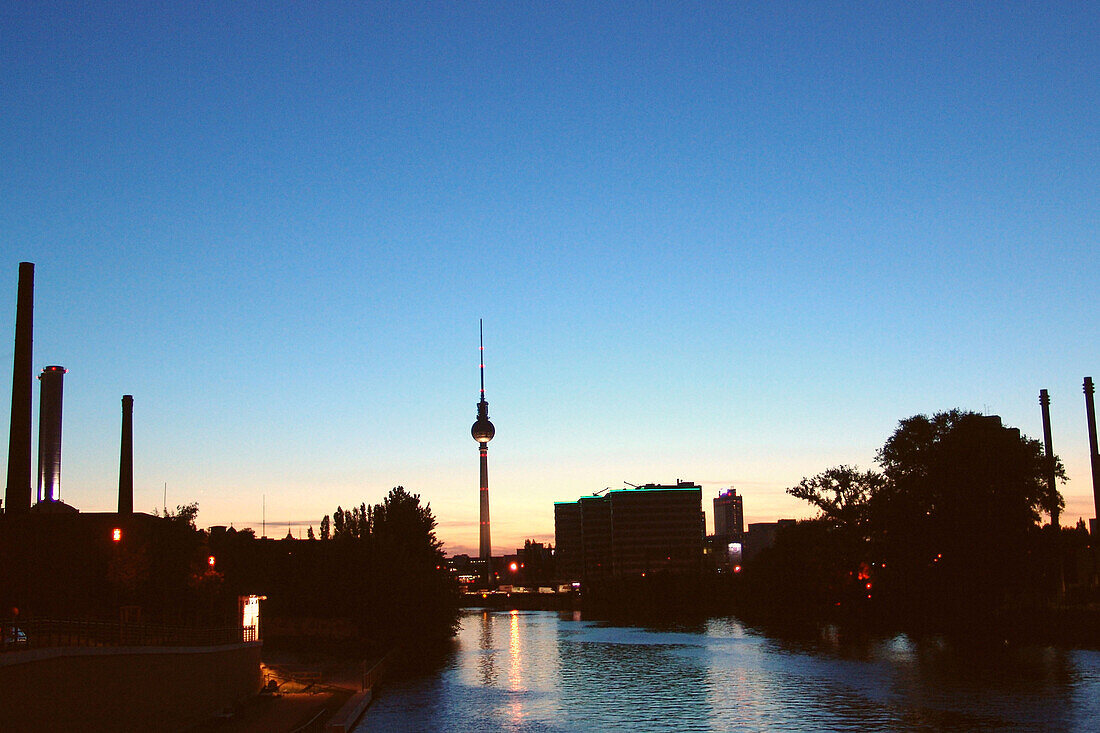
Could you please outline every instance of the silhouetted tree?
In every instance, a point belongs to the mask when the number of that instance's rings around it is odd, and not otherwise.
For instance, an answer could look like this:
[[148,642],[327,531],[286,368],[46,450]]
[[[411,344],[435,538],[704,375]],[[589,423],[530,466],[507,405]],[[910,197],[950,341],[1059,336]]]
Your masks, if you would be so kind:
[[[972,609],[993,604],[1008,591],[1020,592],[1028,579],[1029,557],[1042,513],[1062,497],[1050,497],[1045,480],[1046,461],[1040,441],[1021,436],[1017,429],[1004,427],[998,418],[954,410],[929,416],[919,415],[903,420],[876,456],[888,480],[876,504],[875,514],[882,540],[883,558],[891,563],[890,575],[904,582],[905,589],[937,602],[956,601]],[[1064,480],[1064,469],[1055,456],[1055,475]]]
[[308,540],[315,540],[315,534],[312,525],[310,525],[307,532],[307,536]]
[[[197,501],[184,505],[178,505],[174,513],[166,508],[164,512],[163,516],[168,519],[191,528],[193,530],[197,528],[195,522],[199,509]],[[158,511],[154,508],[154,516],[161,516]]]
[[371,544],[373,549],[370,597],[372,601],[367,615],[371,626],[378,629],[392,643],[415,646],[434,642],[453,634],[457,624],[457,588],[446,570],[442,545],[435,535],[436,522],[429,505],[421,505],[419,495],[410,493],[400,486],[391,490],[380,504],[373,506]]
[[330,537],[330,519],[328,515],[325,515],[320,522],[320,538],[327,541]]
[[[821,550],[835,559],[835,566],[818,570],[836,578],[867,576],[864,585],[873,584],[876,603],[881,596],[899,614],[945,618],[986,614],[1014,599],[1030,598],[1051,585],[1040,577],[1057,565],[1051,557],[1057,544],[1040,538],[1040,515],[1063,502],[1060,495],[1051,496],[1044,478],[1049,459],[1055,462],[1055,475],[1064,480],[1064,470],[1056,457],[1045,458],[1040,442],[1002,425],[999,418],[954,410],[904,419],[876,456],[883,473],[841,466],[803,480],[787,492],[820,508]],[[787,534],[788,547],[778,547],[773,556],[774,583],[780,588],[797,575],[791,568],[801,551],[811,552],[808,542],[793,543],[794,534]],[[811,537],[809,528],[798,536]]]
[[837,525],[863,531],[870,517],[872,499],[879,494],[886,482],[883,475],[874,471],[862,472],[853,467],[843,465],[825,471],[811,478],[804,478],[796,487],[788,488],[786,493],[809,502],[820,509],[822,518]]

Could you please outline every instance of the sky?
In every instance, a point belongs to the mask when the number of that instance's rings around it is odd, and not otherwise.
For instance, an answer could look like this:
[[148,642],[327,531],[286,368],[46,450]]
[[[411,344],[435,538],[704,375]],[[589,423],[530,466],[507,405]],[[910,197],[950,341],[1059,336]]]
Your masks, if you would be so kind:
[[122,394],[134,395],[135,510],[199,502],[199,526],[223,524],[298,535],[340,506],[374,503],[400,484],[430,503],[448,552],[477,552],[478,452],[470,433],[478,397],[478,319],[484,319],[486,394],[497,433],[488,450],[494,553],[553,538],[553,503],[624,484],[698,482],[711,529],[711,498],[732,485],[743,495],[747,523],[813,514],[783,489],[836,464],[872,467],[875,453],[904,417],[958,408],[996,414],[1031,437],[1042,437],[1038,389],[1051,391],[1054,446],[1067,468],[1065,520],[1093,516],[1082,377],[1100,377],[1097,243],[1100,239],[1100,8],[1090,3],[168,3],[40,3],[0,6],[0,369],[12,359],[18,262],[36,263],[34,364],[66,366],[61,498],[84,511],[115,510]]

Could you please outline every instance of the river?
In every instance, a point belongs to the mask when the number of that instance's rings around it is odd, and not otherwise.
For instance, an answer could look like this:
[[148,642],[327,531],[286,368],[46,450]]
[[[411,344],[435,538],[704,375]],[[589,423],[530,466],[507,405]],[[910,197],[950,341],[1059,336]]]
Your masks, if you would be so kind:
[[452,651],[434,673],[385,685],[355,730],[360,733],[402,731],[693,731],[992,730],[1100,731],[1100,652],[1037,646],[960,644],[936,637],[911,640],[908,636],[848,638],[832,627],[797,637],[767,634],[728,616],[689,624],[626,628],[582,619],[580,614],[537,611],[518,612],[466,611]]

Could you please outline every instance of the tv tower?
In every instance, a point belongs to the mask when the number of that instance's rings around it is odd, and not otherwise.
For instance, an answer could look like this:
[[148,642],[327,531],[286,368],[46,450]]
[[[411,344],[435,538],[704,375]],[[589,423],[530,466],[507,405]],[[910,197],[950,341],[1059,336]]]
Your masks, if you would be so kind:
[[485,399],[483,341],[483,321],[479,318],[479,333],[481,386],[477,420],[471,428],[472,437],[479,443],[480,465],[480,537],[479,558],[483,561],[488,573],[491,556],[490,523],[488,489],[487,444],[495,436],[495,429],[488,416],[488,403]]

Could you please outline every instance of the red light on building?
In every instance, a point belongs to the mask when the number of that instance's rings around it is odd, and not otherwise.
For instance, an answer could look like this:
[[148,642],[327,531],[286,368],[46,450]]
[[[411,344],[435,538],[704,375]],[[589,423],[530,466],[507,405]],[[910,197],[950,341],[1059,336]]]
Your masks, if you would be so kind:
[[735,573],[739,573],[743,570],[741,565],[738,565],[734,566],[733,571]]
[[122,536],[122,532],[120,528],[114,528],[112,531],[112,542],[120,542]]
[[519,566],[516,562],[512,562],[509,566],[509,568],[512,572],[516,572],[517,571]]

